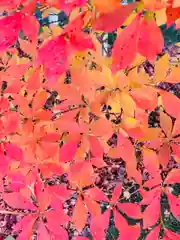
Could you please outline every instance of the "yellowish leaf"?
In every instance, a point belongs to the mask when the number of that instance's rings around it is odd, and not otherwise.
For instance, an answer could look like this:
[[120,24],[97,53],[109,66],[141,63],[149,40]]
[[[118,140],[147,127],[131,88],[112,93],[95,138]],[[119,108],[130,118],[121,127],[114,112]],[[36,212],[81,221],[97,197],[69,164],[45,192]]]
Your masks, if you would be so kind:
[[163,8],[157,11],[156,12],[156,22],[158,26],[160,26],[166,23],[167,22],[166,9],[167,8]]
[[156,62],[155,67],[155,75],[154,73],[155,82],[161,82],[161,81],[163,82],[167,74],[167,72],[170,66],[169,59],[169,58],[168,54],[166,54],[163,56]]

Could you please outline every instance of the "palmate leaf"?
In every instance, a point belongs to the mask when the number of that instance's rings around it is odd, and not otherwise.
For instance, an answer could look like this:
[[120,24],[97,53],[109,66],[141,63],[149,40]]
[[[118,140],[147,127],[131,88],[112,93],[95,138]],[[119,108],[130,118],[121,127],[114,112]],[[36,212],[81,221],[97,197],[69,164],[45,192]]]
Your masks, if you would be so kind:
[[[177,32],[179,17],[179,6],[176,0],[145,0],[129,4],[116,0],[105,1],[99,0],[74,0],[70,1],[60,0],[25,0],[5,1],[1,0],[0,9],[3,15],[0,19],[0,84],[1,91],[0,106],[0,177],[2,201],[1,214],[21,215],[12,232],[20,240],[28,240],[36,235],[37,240],[66,240],[70,239],[85,240],[90,234],[93,240],[116,239],[138,240],[142,232],[147,232],[146,239],[157,239],[174,240],[179,239],[179,235],[169,229],[175,230],[175,222],[167,226],[167,215],[161,199],[167,199],[167,205],[170,212],[169,216],[179,219],[179,197],[174,195],[175,186],[179,184],[180,140],[180,130],[179,99],[166,86],[178,89],[179,77],[179,68],[172,64],[171,55],[177,54],[179,46]],[[62,9],[66,14],[66,24],[61,28],[52,22],[41,31],[39,21],[34,13],[36,10],[42,13],[40,17],[48,19],[47,14],[56,13],[56,17]],[[117,35],[116,41],[112,40],[112,53],[108,48],[108,56],[102,56],[102,47],[106,47],[106,31]],[[106,233],[112,223],[116,229],[116,237]],[[169,49],[166,37],[177,45]],[[158,89],[162,85],[166,90]],[[148,121],[154,115],[153,121]]]

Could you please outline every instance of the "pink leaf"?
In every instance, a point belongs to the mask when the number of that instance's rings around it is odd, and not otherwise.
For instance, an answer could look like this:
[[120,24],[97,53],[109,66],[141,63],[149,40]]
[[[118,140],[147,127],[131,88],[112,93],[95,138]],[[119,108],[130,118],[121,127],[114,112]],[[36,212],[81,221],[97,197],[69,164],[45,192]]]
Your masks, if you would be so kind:
[[67,45],[66,41],[63,36],[59,36],[49,41],[39,49],[38,60],[39,64],[43,64],[45,68],[45,74],[47,78],[50,82],[55,82],[60,75],[66,71],[68,67],[67,56],[68,56],[67,49]]
[[105,230],[108,228],[110,215],[110,210],[107,210],[106,212],[100,215],[95,217],[91,220],[90,231],[93,237],[93,240],[104,240],[105,238]]
[[142,218],[142,214],[140,208],[141,207],[137,204],[133,203],[117,203],[118,208],[123,212],[130,217],[139,219]]
[[165,180],[166,185],[167,184],[171,184],[180,183],[180,177],[179,179],[180,173],[180,169],[172,169],[169,173]]
[[160,216],[160,195],[159,195],[154,199],[153,200],[150,205],[148,205],[143,213],[143,224],[144,228],[152,227],[155,223],[156,224]]
[[[1,36],[0,43],[0,51],[4,51],[5,50],[9,47],[17,40],[19,31],[20,31],[21,27],[21,20],[22,16],[20,12],[16,12],[15,14],[10,16],[4,17],[0,19],[0,24],[1,28],[0,32]],[[14,31],[10,31],[11,28]]]
[[62,162],[67,162],[72,161],[75,156],[77,149],[77,143],[75,142],[67,142],[69,143],[65,143],[59,150],[59,161]]
[[102,190],[101,190],[97,187],[93,187],[95,188],[91,188],[86,191],[86,194],[90,196],[93,200],[100,201],[110,202],[109,201],[109,200]]
[[21,195],[22,194],[18,192],[14,192],[12,193],[4,193],[3,195],[3,199],[10,207],[14,208],[23,209],[36,210],[37,208],[27,199]]
[[158,226],[157,226],[152,230],[151,231],[148,235],[147,234],[146,240],[152,240],[159,239],[159,235],[160,229],[161,228],[159,224]]
[[121,184],[117,184],[114,189],[111,200],[111,202],[116,203],[118,200],[121,194],[122,190],[122,184],[120,183]]
[[50,240],[50,237],[46,227],[45,227],[44,223],[40,220],[40,221],[38,225],[37,236],[37,240]]

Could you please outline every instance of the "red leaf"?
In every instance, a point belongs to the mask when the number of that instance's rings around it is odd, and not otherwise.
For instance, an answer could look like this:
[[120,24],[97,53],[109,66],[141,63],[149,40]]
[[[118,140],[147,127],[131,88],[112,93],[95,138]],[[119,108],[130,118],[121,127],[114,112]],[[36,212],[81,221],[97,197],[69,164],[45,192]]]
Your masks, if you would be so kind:
[[94,217],[91,221],[90,230],[90,231],[92,235],[94,240],[104,240],[105,238],[105,230],[108,228],[109,224],[110,214],[110,210],[107,210],[107,211],[99,216]]
[[48,188],[49,193],[56,197],[58,199],[62,201],[65,201],[68,197],[69,199],[70,195],[75,191],[69,190],[68,190],[66,186],[61,184],[62,185],[58,185],[50,186]]
[[168,7],[166,10],[167,20],[167,28],[174,23],[176,19],[180,18],[180,7],[174,7],[176,8],[172,7]]
[[85,237],[79,236],[77,236],[77,238],[76,236],[74,240],[88,240],[90,239]]
[[170,231],[170,230],[165,228],[164,231],[164,237],[168,237],[167,238],[163,238],[163,240],[179,240],[180,236],[180,235],[175,233],[175,232]]
[[[0,43],[0,51],[4,51],[5,50],[9,47],[17,40],[19,31],[20,31],[21,27],[21,20],[22,16],[20,12],[16,12],[15,14],[10,16],[4,17],[0,19],[0,24],[1,28],[0,32],[1,36]],[[10,31],[11,28],[14,31]]]
[[92,165],[98,168],[102,168],[107,166],[107,165],[104,161],[102,157],[98,157],[100,158],[91,158],[91,161]]
[[132,3],[125,6],[122,6],[120,5],[112,11],[106,13],[102,13],[95,22],[92,27],[97,30],[99,30],[107,32],[111,32],[115,30],[121,26],[126,19],[131,13],[135,7],[136,5],[136,3]]
[[94,158],[95,157],[102,157],[104,152],[104,149],[99,140],[96,136],[89,136],[89,139],[91,152]]
[[118,208],[123,212],[130,217],[139,219],[142,218],[142,214],[140,208],[141,207],[137,204],[133,203],[117,203]]
[[175,136],[179,134],[180,132],[180,115],[179,113],[178,117],[177,117],[173,127],[172,136]]
[[173,151],[174,155],[176,155],[179,159],[180,157],[180,145],[175,144],[171,144],[171,147]]
[[121,133],[118,134],[118,139],[117,148],[119,152],[121,158],[126,162],[130,162],[134,165],[136,163],[135,152],[134,148],[131,142],[128,138],[128,137],[125,136]]
[[168,193],[167,195],[170,206],[170,209],[174,216],[178,219],[180,219],[180,199],[176,196],[172,194]]
[[47,229],[42,221],[40,221],[38,225],[37,238],[37,240],[50,240],[50,237],[48,232]]
[[169,173],[165,180],[166,185],[167,184],[171,184],[180,183],[180,177],[179,179],[180,173],[180,169],[172,169]]
[[85,51],[86,49],[90,49],[95,50],[95,47],[90,35],[82,32],[78,33],[77,33],[70,36],[70,47],[77,51]]
[[68,14],[75,8],[77,7],[81,7],[88,1],[86,0],[74,0],[68,1],[64,0],[60,0],[59,2],[61,9],[65,11],[67,15]]
[[[65,230],[59,225],[64,225],[68,223],[69,222],[69,218],[64,212],[62,208],[62,210],[58,209],[57,211],[49,211],[44,213],[46,214],[44,214],[47,220],[47,228],[56,235],[60,235],[62,231],[62,229]],[[56,217],[59,216],[58,218]]]
[[44,136],[41,138],[41,141],[53,142],[57,142],[60,138],[60,134],[55,132],[51,132],[53,133],[48,133]]
[[25,14],[22,19],[22,28],[24,35],[28,37],[28,40],[33,41],[35,41],[36,43],[37,39],[38,33],[40,25],[36,17],[34,16],[29,15]]
[[67,43],[63,36],[59,36],[49,41],[39,49],[38,58],[38,62],[39,64],[43,64],[45,68],[45,74],[48,80],[52,82],[55,82],[60,75],[66,71],[68,67],[67,56],[68,56],[67,49]]
[[76,154],[77,148],[77,142],[67,142],[69,143],[65,143],[59,150],[59,161],[62,162],[67,162],[72,161]]
[[151,231],[148,235],[147,234],[146,240],[152,240],[159,239],[159,235],[160,229],[161,228],[159,224],[158,226],[157,226],[152,230]]
[[8,183],[9,188],[13,191],[20,191],[20,189],[26,186],[25,178],[24,174],[23,176],[20,172],[15,173],[17,172],[14,173],[12,172],[8,174],[9,185]]
[[140,22],[140,17],[139,15],[123,30],[122,31],[117,38],[114,44],[112,51],[113,64],[112,69],[113,71],[117,71],[121,69],[125,69],[127,67],[135,60],[137,49],[137,44],[138,34]]
[[153,188],[153,187],[161,184],[162,182],[161,176],[160,175],[160,171],[154,176],[153,177],[153,178],[148,180],[148,181],[145,182],[143,186],[149,188],[149,189]]
[[116,203],[118,200],[121,194],[122,190],[122,184],[120,183],[121,184],[117,184],[114,189],[111,200],[111,202]]
[[117,228],[120,233],[123,229],[127,228],[128,224],[125,218],[114,208],[113,211],[114,219],[116,228]]
[[147,205],[151,204],[152,201],[160,195],[161,189],[160,187],[156,187],[156,188],[151,189],[153,190],[145,191],[141,191],[141,194],[143,198],[140,204],[143,205]]
[[118,240],[126,240],[126,239],[130,240],[139,239],[139,238],[141,231],[140,226],[141,225],[137,224],[132,226],[129,225],[120,232],[120,236],[119,236]]
[[23,153],[22,149],[18,146],[14,144],[9,143],[5,143],[5,150],[8,157],[13,160],[22,161],[23,159]]
[[31,202],[21,195],[22,194],[18,192],[14,192],[12,193],[4,193],[3,195],[3,199],[10,207],[15,208],[22,209],[37,210],[37,209]]
[[54,220],[54,222],[52,221],[56,218],[52,218],[54,219],[51,219],[51,223],[50,221],[47,226],[50,232],[51,230],[52,234],[53,234],[57,237],[51,238],[57,240],[59,239],[64,240],[68,240],[69,238],[68,239],[68,234],[66,230],[62,227],[61,226],[57,226],[57,223],[56,225]]
[[157,25],[154,19],[148,20],[145,17],[141,23],[139,30],[138,48],[138,52],[149,60],[154,60],[154,59],[157,54],[161,52],[164,46],[164,41],[162,33],[160,29]]
[[160,216],[160,195],[159,195],[154,199],[153,200],[150,205],[148,205],[143,213],[143,227],[146,228],[151,227],[155,224],[156,224]]
[[93,187],[95,188],[91,188],[87,190],[86,189],[86,193],[93,199],[97,201],[102,201],[109,202],[109,200],[102,190],[101,190],[97,187]]
[[34,225],[37,219],[37,215],[28,215],[30,216],[26,216],[23,218],[15,225],[13,230],[16,232],[19,232],[21,229],[22,231],[18,236],[16,239],[19,240],[25,240],[29,239],[28,240],[32,238],[33,230]]

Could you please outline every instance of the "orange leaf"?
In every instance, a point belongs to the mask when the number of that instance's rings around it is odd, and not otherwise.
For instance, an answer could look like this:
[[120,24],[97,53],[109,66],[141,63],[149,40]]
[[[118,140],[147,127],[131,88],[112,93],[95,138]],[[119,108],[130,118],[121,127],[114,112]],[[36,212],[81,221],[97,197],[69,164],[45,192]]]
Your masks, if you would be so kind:
[[70,183],[81,188],[88,186],[94,183],[96,178],[96,176],[93,170],[92,166],[90,162],[84,161],[86,162],[77,162],[71,166],[68,173],[69,173],[69,179]]
[[109,12],[114,10],[118,7],[119,7],[120,4],[119,0],[110,0],[107,2],[108,1],[96,0],[92,0],[93,5],[95,5],[95,6],[99,12],[104,13]]
[[179,0],[173,0],[173,4],[172,7],[175,8],[176,8],[180,7],[180,3]]
[[145,149],[142,149],[143,157],[143,162],[145,167],[151,175],[151,176],[155,176],[159,171],[159,160],[157,155],[155,151],[147,149],[143,148]]
[[172,135],[175,136],[179,134],[180,132],[180,115],[179,113],[178,117],[177,117],[173,127]]
[[87,210],[85,206],[83,201],[82,201],[81,197],[78,197],[73,214],[72,220],[76,228],[79,232],[81,232],[85,225],[87,220]]
[[165,108],[166,112],[172,116],[172,117],[177,118],[180,112],[180,99],[174,95],[172,93],[163,91],[163,92],[160,93],[161,95],[163,107]]
[[91,214],[93,217],[101,214],[101,211],[100,204],[95,201],[88,196],[86,196],[85,194],[83,195],[85,203],[89,213],[91,213]]
[[171,135],[172,129],[172,121],[170,117],[161,110],[160,113],[160,125],[165,134],[166,134],[166,135],[168,139]]
[[159,1],[155,0],[143,0],[144,4],[144,8],[149,9],[147,10],[153,11],[161,9],[168,6],[168,4],[166,0],[159,0],[161,1],[157,0]]
[[171,157],[171,154],[170,149],[168,145],[168,143],[167,145],[166,143],[162,145],[158,153],[159,159],[160,164],[164,167],[166,167]]

